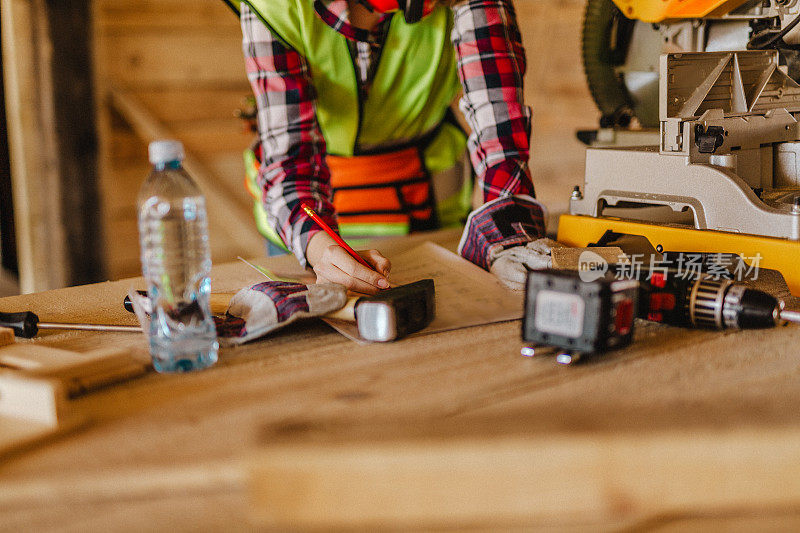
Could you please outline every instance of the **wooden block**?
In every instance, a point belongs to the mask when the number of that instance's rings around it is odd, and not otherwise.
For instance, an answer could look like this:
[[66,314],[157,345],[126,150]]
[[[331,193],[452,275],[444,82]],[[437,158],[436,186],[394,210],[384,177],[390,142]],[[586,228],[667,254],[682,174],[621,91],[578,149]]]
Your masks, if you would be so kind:
[[601,247],[579,248],[564,247],[562,248],[555,248],[551,250],[552,266],[554,269],[567,270],[580,270],[584,268],[581,263],[587,262],[593,260],[602,260],[609,264],[617,264],[629,262],[623,251],[618,247]]
[[5,455],[23,450],[83,425],[88,419],[79,417],[70,417],[61,421],[56,426],[10,417],[0,416],[0,457]]
[[15,370],[23,371],[31,375],[47,375],[57,373],[83,361],[80,355],[75,352],[29,343],[17,343],[0,348],[0,366]]
[[15,338],[14,331],[10,328],[0,327],[0,347],[11,345],[15,343]]
[[106,349],[85,353],[72,352],[34,344],[18,343],[12,346],[0,348],[0,366],[14,370],[24,376],[57,379],[64,384],[69,395],[74,396],[105,385],[126,380],[145,373],[148,367],[145,363],[132,357],[128,349]]
[[35,378],[12,372],[0,373],[0,415],[12,418],[33,421],[52,427],[56,426],[61,418],[65,417],[66,403],[66,395],[63,385],[57,380]]
[[145,374],[150,367],[150,363],[142,361],[133,357],[129,349],[103,349],[81,354],[86,358],[94,361],[90,368],[91,372],[87,371],[81,375],[71,378],[68,384],[69,395],[74,396],[108,385],[125,381]]
[[26,377],[11,371],[0,372],[0,457],[29,447],[81,426],[89,420],[85,415],[73,413],[69,407],[64,386],[60,381],[41,378]]
[[147,366],[141,363],[132,363],[116,368],[106,373],[102,373],[71,380],[67,385],[70,396],[77,396],[108,385],[125,381],[142,375],[147,372]]

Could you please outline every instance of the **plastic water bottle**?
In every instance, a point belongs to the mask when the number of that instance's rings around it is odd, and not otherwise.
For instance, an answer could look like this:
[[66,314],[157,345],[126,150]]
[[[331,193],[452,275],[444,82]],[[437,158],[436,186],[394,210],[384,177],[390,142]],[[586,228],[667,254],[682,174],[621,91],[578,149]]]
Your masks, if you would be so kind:
[[155,369],[160,372],[186,372],[210,367],[217,361],[218,343],[209,304],[210,279],[209,274],[211,266],[205,200],[195,183],[181,165],[184,155],[183,145],[177,141],[166,140],[153,142],[149,146],[149,158],[154,168],[140,190],[138,201],[138,218],[143,274],[148,283],[148,292],[153,305],[149,334],[151,355]]

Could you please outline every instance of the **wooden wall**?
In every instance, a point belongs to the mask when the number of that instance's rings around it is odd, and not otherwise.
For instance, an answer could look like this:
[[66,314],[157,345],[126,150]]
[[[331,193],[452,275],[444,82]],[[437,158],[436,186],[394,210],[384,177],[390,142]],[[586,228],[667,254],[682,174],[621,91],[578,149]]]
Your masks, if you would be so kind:
[[188,167],[207,196],[213,261],[218,262],[234,259],[238,255],[259,255],[264,248],[251,220],[251,204],[243,187],[243,167],[241,154],[251,141],[251,135],[245,133],[233,113],[250,90],[245,76],[238,19],[222,1],[96,0],[94,4],[96,41],[97,83],[101,95],[102,181],[107,259],[111,279],[140,273],[135,204],[137,192],[150,169],[146,154],[148,141],[155,137],[173,137],[182,140],[193,164]]
[[[94,0],[98,99],[100,103],[101,159],[101,186],[108,270],[112,279],[139,273],[135,204],[136,193],[149,168],[146,158],[146,137],[166,132],[183,141],[193,158],[209,203],[213,260],[228,261],[237,255],[254,256],[264,252],[250,219],[250,202],[244,190],[241,153],[252,140],[233,114],[249,91],[241,53],[241,37],[237,19],[221,0],[179,1],[168,2],[149,0]],[[583,180],[583,147],[575,140],[574,130],[595,125],[597,115],[583,81],[578,35],[583,7],[582,0],[517,0],[517,7],[524,41],[528,51],[527,98],[535,113],[532,163],[538,195],[555,211],[566,209],[570,188]]]

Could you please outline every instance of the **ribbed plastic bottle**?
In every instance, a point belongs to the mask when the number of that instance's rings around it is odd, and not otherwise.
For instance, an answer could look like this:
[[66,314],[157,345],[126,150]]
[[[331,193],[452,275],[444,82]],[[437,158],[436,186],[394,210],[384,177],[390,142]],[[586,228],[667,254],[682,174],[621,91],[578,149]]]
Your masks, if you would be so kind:
[[138,201],[138,221],[143,273],[148,285],[148,293],[153,305],[149,333],[151,356],[155,369],[160,372],[186,372],[206,368],[217,362],[218,346],[216,331],[209,304],[210,281],[209,276],[211,265],[205,199],[192,179],[183,168],[184,151],[181,142],[170,140],[152,142],[149,146],[149,159],[154,168],[140,190]]

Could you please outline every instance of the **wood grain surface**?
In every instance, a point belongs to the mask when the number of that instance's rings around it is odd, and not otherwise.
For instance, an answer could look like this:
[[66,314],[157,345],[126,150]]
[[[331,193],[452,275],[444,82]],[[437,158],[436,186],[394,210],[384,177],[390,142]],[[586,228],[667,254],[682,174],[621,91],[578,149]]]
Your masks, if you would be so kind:
[[[455,525],[488,529],[537,527],[573,530],[642,527],[653,529],[717,528],[742,529],[761,523],[768,529],[788,529],[800,521],[800,371],[797,327],[723,334],[643,324],[633,346],[575,367],[561,368],[548,358],[521,358],[520,322],[516,321],[408,339],[393,344],[359,346],[339,336],[320,321],[296,324],[262,341],[221,351],[219,364],[208,371],[185,375],[150,375],[75,399],[73,408],[93,420],[92,426],[0,462],[0,530],[219,530],[284,529],[286,524],[320,526],[319,518],[340,519],[339,525],[444,528]],[[407,464],[419,469],[427,461],[472,449],[484,484],[508,495],[515,479],[520,490],[514,504],[500,499],[496,516],[473,504],[473,511],[448,522],[444,508],[439,521],[418,515],[410,521],[397,521],[397,508],[371,517],[362,507],[355,520],[340,520],[355,504],[343,504],[338,515],[321,503],[301,514],[303,500],[334,470],[323,466],[338,454],[370,478],[369,454],[382,460],[398,445],[417,452]],[[143,288],[135,279],[1,299],[0,311],[34,310],[44,320],[134,323],[120,305],[129,288]],[[83,352],[107,346],[130,347],[146,359],[146,340],[137,334],[71,332],[43,334],[35,343]],[[258,280],[258,274],[241,263],[214,267],[212,288],[226,292]],[[297,273],[296,263],[286,258],[260,262],[283,274]],[[285,462],[283,477],[250,477],[275,464],[276,457]],[[380,247],[390,254],[417,244],[418,238]],[[453,248],[458,233],[440,234],[437,239]],[[391,481],[414,471],[383,469]],[[282,501],[282,510],[265,506],[268,501]],[[515,456],[520,460],[518,477],[512,476]],[[317,461],[301,461],[310,450]],[[303,466],[311,477],[297,477]]]

